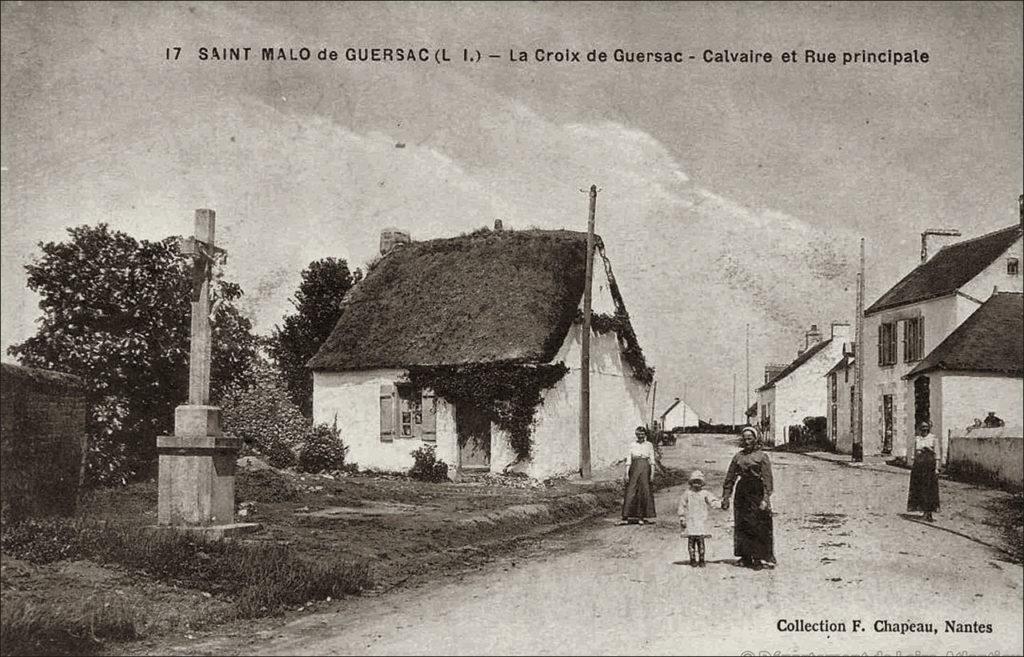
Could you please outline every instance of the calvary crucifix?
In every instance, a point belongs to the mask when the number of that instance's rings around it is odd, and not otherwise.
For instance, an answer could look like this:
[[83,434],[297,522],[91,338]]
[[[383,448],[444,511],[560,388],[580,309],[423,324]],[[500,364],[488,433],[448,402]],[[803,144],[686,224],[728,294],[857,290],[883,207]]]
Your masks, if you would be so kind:
[[215,245],[215,211],[208,209],[197,209],[195,216],[195,236],[180,239],[181,254],[192,257],[191,327],[188,404],[193,405],[205,405],[209,403],[210,387],[210,367],[212,351],[210,297],[213,266],[225,256],[226,252]]
[[223,261],[226,252],[215,245],[215,214],[213,210],[200,209],[195,212],[195,236],[180,239],[180,253],[192,259],[191,322],[188,402],[175,408],[174,435],[157,437],[159,467],[158,525],[197,529],[213,536],[223,536],[230,532],[249,531],[259,526],[250,523],[234,523],[234,472],[241,441],[221,431],[221,408],[210,405],[210,371],[212,348],[211,313],[211,287],[214,265]]

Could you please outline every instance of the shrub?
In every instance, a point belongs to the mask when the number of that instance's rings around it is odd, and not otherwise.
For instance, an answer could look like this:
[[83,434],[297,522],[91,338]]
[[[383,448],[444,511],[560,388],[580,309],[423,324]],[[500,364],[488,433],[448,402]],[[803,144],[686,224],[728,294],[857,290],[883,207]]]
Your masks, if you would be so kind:
[[280,502],[296,499],[298,493],[285,476],[274,470],[268,469],[240,473],[236,479],[236,501],[269,502]]
[[309,430],[309,423],[290,398],[283,378],[277,371],[265,364],[261,364],[252,370],[250,378],[254,381],[251,385],[231,385],[226,389],[221,402],[223,426],[224,431],[241,439],[246,448],[265,458],[271,466],[279,468],[295,465],[295,451],[301,445]]
[[414,464],[408,473],[411,478],[423,481],[439,482],[448,480],[448,466],[444,461],[437,459],[435,446],[430,445],[426,445],[411,452],[414,459]]
[[44,564],[62,560],[75,559],[79,557],[80,549],[78,538],[78,527],[71,521],[55,518],[47,519],[29,519],[14,523],[5,523],[0,532],[0,549],[5,555],[39,564]]
[[298,461],[300,470],[310,473],[316,473],[339,470],[343,468],[348,449],[343,443],[336,425],[318,424],[308,432],[300,449]]

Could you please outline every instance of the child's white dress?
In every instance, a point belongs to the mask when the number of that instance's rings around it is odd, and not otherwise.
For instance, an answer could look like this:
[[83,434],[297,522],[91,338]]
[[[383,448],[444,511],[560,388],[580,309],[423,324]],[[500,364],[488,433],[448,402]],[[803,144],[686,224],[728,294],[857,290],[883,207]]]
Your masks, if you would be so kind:
[[694,491],[688,487],[683,493],[679,501],[678,512],[679,517],[686,519],[686,527],[682,535],[689,536],[698,536],[708,537],[712,536],[708,531],[708,510],[710,506],[721,504],[720,500],[706,490]]

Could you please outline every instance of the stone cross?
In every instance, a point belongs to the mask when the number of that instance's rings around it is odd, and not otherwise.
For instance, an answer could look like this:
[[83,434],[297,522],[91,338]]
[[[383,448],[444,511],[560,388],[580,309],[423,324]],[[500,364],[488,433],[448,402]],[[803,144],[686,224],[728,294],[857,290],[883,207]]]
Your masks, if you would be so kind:
[[210,387],[210,367],[212,349],[210,307],[210,289],[213,265],[225,251],[215,246],[215,211],[207,209],[198,209],[195,213],[195,236],[182,239],[180,243],[181,254],[192,257],[191,332],[189,370],[189,387],[188,404],[193,405],[205,405],[209,403]]
[[251,523],[234,523],[234,480],[236,461],[240,446],[239,439],[223,433],[221,427],[221,409],[209,405],[211,348],[210,290],[213,265],[226,253],[215,245],[215,214],[213,210],[200,209],[195,212],[195,236],[180,240],[181,253],[192,258],[191,331],[188,402],[175,408],[174,435],[157,437],[157,452],[159,457],[158,504],[158,525],[201,532],[205,535],[219,537],[255,529],[259,526]]

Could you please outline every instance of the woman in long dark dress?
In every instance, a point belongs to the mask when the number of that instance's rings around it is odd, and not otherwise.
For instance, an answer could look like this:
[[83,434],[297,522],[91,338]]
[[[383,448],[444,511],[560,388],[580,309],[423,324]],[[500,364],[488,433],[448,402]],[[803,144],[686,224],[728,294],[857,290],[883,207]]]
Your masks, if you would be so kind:
[[775,566],[773,535],[773,522],[770,500],[773,489],[773,481],[771,463],[766,453],[762,451],[760,436],[754,427],[745,427],[741,434],[741,450],[732,460],[724,482],[722,508],[728,510],[735,484],[734,517],[734,552],[744,566],[759,569],[764,565]]
[[646,519],[656,517],[655,504],[652,488],[655,464],[655,455],[653,445],[647,439],[647,430],[641,426],[635,430],[636,441],[631,447],[627,461],[626,486],[622,514],[622,521],[630,523],[646,524]]
[[918,428],[918,434],[915,440],[915,455],[911,473],[908,497],[908,511],[918,511],[923,513],[923,519],[927,521],[933,521],[933,513],[939,509],[938,471],[938,461],[936,457],[936,439],[930,432],[930,424],[926,422],[921,422]]

